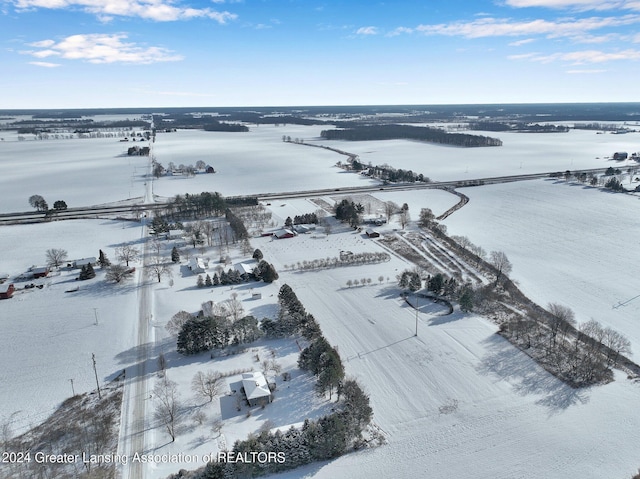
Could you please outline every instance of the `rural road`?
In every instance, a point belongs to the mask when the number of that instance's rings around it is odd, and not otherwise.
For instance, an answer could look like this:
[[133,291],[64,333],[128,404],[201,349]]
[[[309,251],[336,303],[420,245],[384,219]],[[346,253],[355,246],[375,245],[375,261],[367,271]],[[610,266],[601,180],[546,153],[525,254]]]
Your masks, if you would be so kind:
[[[142,265],[138,274],[138,299],[136,363],[127,372],[123,402],[118,453],[128,456],[127,464],[120,465],[119,477],[123,479],[141,479],[145,477],[145,471],[142,463],[131,460],[136,453],[145,454],[145,438],[148,427],[147,404],[151,405],[150,398],[150,388],[147,376],[149,372],[147,366],[148,360],[152,352],[152,345],[150,341],[150,327],[152,316],[152,298],[151,283],[146,280],[145,268],[148,257],[148,235],[147,226],[148,212],[142,219],[141,237],[143,242]],[[147,180],[145,192],[145,203],[153,202],[152,185],[152,180]],[[151,178],[151,161],[150,159],[148,178]]]

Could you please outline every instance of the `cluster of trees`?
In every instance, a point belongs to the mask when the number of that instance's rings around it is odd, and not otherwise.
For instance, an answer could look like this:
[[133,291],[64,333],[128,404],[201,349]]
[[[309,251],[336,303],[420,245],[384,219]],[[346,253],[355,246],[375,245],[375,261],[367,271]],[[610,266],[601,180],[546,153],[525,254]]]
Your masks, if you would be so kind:
[[305,224],[318,224],[319,221],[316,212],[312,213],[308,213],[300,215],[295,215],[293,219],[288,216],[284,223],[286,227],[291,227],[292,225]]
[[222,215],[228,207],[226,200],[219,192],[203,192],[199,194],[194,194],[176,195],[167,205],[165,211],[170,218],[189,218],[196,219],[214,215],[217,216]]
[[161,215],[155,215],[149,227],[152,235],[157,235],[161,233],[166,233],[174,229],[183,229],[183,225],[180,221],[173,222],[169,222],[166,218]]
[[348,254],[344,254],[339,257],[315,259],[307,261],[307,260],[290,265],[291,269],[310,270],[322,269],[365,264],[373,264],[382,262],[386,262],[390,260],[390,255],[385,252],[362,252],[364,253]]
[[244,223],[240,217],[234,214],[230,208],[225,209],[225,215],[227,222],[228,222],[233,234],[233,241],[244,240],[249,239],[249,234]]
[[274,266],[265,260],[261,260],[251,273],[240,273],[237,269],[231,268],[227,271],[221,271],[220,274],[214,273],[213,277],[208,274],[204,276],[198,275],[196,283],[198,287],[209,287],[213,286],[239,284],[245,282],[262,280],[268,284],[280,278]]
[[341,202],[336,205],[335,210],[335,215],[338,220],[349,223],[349,226],[356,227],[360,224],[361,220],[361,215],[364,211],[364,206],[359,203],[355,203],[347,199],[343,199]]
[[606,382],[612,380],[612,373],[608,366],[615,366],[620,355],[630,351],[630,341],[623,335],[608,327],[604,328],[595,320],[591,320],[576,327],[576,321],[572,310],[558,303],[550,303],[547,308],[547,313],[537,317],[514,316],[502,325],[500,333],[524,349],[544,367],[552,373],[575,387],[581,387],[601,382]]
[[626,190],[620,181],[615,177],[612,177],[606,181],[604,185],[604,187],[613,191],[618,192],[622,192],[626,191]]
[[241,303],[236,299],[231,299],[227,303],[217,308],[209,308],[208,314],[201,316],[186,318],[179,331],[177,339],[177,351],[184,355],[191,355],[217,348],[223,348],[231,344],[251,343],[263,335],[258,325],[258,320],[250,315],[242,316],[243,310]]
[[450,145],[469,147],[492,146],[502,146],[502,141],[498,139],[484,136],[455,133],[448,133],[442,130],[434,128],[394,124],[377,124],[375,125],[364,125],[341,129],[325,130],[321,131],[321,137],[331,140],[367,141],[374,140],[407,139],[417,140]]
[[202,127],[206,131],[229,132],[248,132],[249,128],[245,125],[238,123],[231,123],[221,122],[214,120],[210,120]]
[[279,307],[277,320],[272,320],[268,318],[263,319],[261,323],[261,328],[267,336],[272,338],[287,337],[297,334],[302,334],[305,338],[310,340],[316,337],[320,334],[320,329],[315,319],[311,314],[307,312],[295,293],[287,283],[281,286],[278,295],[278,301]]
[[507,123],[487,121],[469,122],[469,130],[492,131],[496,132],[507,131],[530,132],[538,132],[542,133],[553,132],[568,132],[570,128],[564,125],[543,124],[518,122],[514,123]]
[[376,178],[389,182],[407,182],[411,183],[418,182],[431,182],[430,178],[425,176],[421,173],[419,174],[415,173],[411,170],[396,169],[386,165],[382,166],[377,166],[365,165],[356,159],[350,162],[353,170],[358,171],[367,170],[367,175]]
[[344,368],[337,350],[331,346],[323,336],[319,336],[311,342],[311,344],[301,351],[298,361],[298,366],[302,369],[310,372],[317,377],[316,388],[319,394],[324,395],[327,391],[331,400],[334,389],[338,389],[345,376]]
[[[31,195],[28,201],[31,207],[35,208],[37,211],[50,212],[48,204],[44,198],[40,195]],[[64,200],[56,200],[53,205],[53,210],[58,211],[67,210],[67,205]]]
[[94,269],[92,265],[91,264],[87,264],[82,266],[81,271],[79,275],[79,280],[86,280],[90,279],[95,278],[96,274]]

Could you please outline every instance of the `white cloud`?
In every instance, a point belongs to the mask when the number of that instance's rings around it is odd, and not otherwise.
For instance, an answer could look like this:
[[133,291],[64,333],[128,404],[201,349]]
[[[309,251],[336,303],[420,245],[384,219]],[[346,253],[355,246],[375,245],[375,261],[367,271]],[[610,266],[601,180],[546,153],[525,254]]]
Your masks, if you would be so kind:
[[569,74],[596,74],[608,72],[607,71],[606,69],[575,69],[573,70],[567,70],[566,73]]
[[531,43],[535,41],[535,39],[531,38],[527,38],[529,39],[525,39],[517,41],[512,42],[507,45],[517,47],[530,43]]
[[468,38],[494,37],[501,36],[518,36],[545,35],[549,38],[563,37],[583,34],[588,31],[609,27],[620,27],[640,23],[640,15],[626,15],[621,17],[595,17],[580,19],[567,19],[555,21],[540,19],[528,21],[513,21],[509,19],[485,18],[469,22],[455,22],[447,24],[425,25],[419,25],[416,30],[428,35],[462,36]]
[[29,62],[29,64],[41,67],[49,68],[53,68],[61,66],[61,65],[56,63],[44,62],[35,61],[33,62]]
[[377,27],[371,26],[366,26],[368,27],[363,27],[359,28],[356,32],[356,34],[361,35],[376,35],[379,33]]
[[518,8],[539,7],[555,9],[571,9],[579,11],[596,10],[619,10],[623,9],[632,10],[640,10],[640,3],[636,0],[545,0],[505,0],[505,4],[512,7]]
[[115,16],[136,17],[157,21],[168,21],[185,20],[193,18],[209,18],[221,24],[237,19],[237,15],[226,11],[222,12],[216,11],[209,8],[194,8],[174,6],[171,0],[11,0],[16,8],[20,10],[37,8],[58,9],[79,7],[90,13],[97,15],[102,20],[108,20]]
[[413,33],[413,29],[412,28],[404,27],[397,27],[397,28],[388,33],[387,36],[397,36],[403,34],[409,34]]
[[512,60],[528,60],[541,63],[550,63],[560,61],[577,65],[597,63],[602,63],[612,61],[635,61],[640,60],[640,50],[627,49],[627,50],[615,52],[605,52],[598,50],[588,50],[569,52],[563,52],[550,54],[534,53],[522,55],[514,55],[507,57]]
[[82,60],[97,64],[112,63],[147,64],[161,62],[182,60],[181,56],[161,47],[144,47],[131,43],[122,41],[127,38],[127,34],[96,34],[74,35],[68,37],[59,42],[48,40],[29,44],[29,46],[47,45],[48,48],[41,50],[31,50],[20,52],[39,58],[45,58],[53,56],[71,60]]

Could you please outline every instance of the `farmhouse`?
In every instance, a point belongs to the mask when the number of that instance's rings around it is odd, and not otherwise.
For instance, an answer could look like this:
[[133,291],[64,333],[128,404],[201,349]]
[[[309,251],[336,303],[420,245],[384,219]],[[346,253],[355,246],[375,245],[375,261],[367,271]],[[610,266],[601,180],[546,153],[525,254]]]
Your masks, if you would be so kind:
[[376,238],[380,236],[380,233],[371,229],[367,229],[366,232],[367,237],[370,238]]
[[296,234],[295,232],[289,229],[282,229],[273,233],[273,237],[277,238],[275,239],[280,239],[291,238],[297,235]]
[[167,239],[174,240],[183,238],[185,235],[185,231],[182,229],[170,229],[167,234]]
[[90,264],[92,265],[90,266],[95,266],[98,260],[94,257],[90,257],[88,258],[84,258],[76,260],[75,260],[71,263],[73,268],[81,268]]
[[269,403],[272,401],[271,391],[264,375],[260,372],[255,371],[248,373],[243,373],[242,378],[242,383],[247,400],[250,406],[254,406]]
[[244,274],[251,275],[256,267],[257,267],[257,263],[254,259],[250,261],[242,262],[234,264],[234,269],[238,271],[241,275]]
[[3,283],[5,284],[0,284],[0,299],[7,299],[11,298],[15,290],[14,284],[10,283]]
[[201,257],[191,257],[189,261],[189,265],[188,266],[191,271],[195,274],[200,274],[205,272],[208,265],[208,259]]

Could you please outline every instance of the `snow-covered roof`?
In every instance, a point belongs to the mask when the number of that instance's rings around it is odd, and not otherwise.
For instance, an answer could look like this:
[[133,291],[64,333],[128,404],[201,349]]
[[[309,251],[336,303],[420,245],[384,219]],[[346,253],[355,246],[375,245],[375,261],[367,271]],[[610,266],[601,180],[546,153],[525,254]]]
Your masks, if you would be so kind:
[[255,399],[270,396],[271,393],[268,386],[266,379],[262,373],[257,371],[242,374],[242,382],[247,399]]
[[234,269],[236,270],[242,274],[251,274],[253,271],[257,266],[257,262],[254,260],[250,260],[252,261],[248,261],[234,264]]
[[204,272],[208,266],[208,261],[206,258],[200,257],[191,257],[189,261],[189,267],[192,271],[197,272],[195,271]]
[[292,236],[296,234],[291,230],[289,229],[281,229],[276,231],[272,234],[278,238],[288,236]]
[[10,287],[13,286],[13,283],[3,283],[5,284],[0,284],[0,293],[7,293]]
[[95,257],[90,257],[88,258],[83,258],[76,260],[73,261],[73,264],[77,267],[81,267],[90,264],[94,265],[97,261]]

